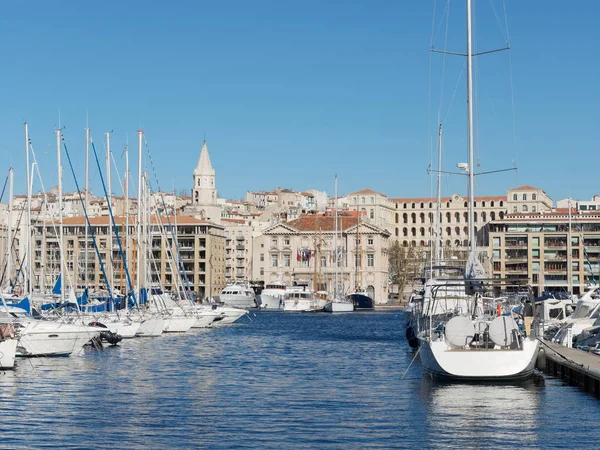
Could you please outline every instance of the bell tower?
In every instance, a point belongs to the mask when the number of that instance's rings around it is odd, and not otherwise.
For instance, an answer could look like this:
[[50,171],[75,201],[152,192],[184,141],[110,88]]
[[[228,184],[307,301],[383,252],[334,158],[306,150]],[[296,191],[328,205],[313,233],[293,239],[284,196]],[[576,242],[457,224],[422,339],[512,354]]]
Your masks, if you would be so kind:
[[193,173],[192,205],[217,205],[217,195],[215,185],[215,172],[211,164],[207,147],[206,141],[204,140],[197,166]]

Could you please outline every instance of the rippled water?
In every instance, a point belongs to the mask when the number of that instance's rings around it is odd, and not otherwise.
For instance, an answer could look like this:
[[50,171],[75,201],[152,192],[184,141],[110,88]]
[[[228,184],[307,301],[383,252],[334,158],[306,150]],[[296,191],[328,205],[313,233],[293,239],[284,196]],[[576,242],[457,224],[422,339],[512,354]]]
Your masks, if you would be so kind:
[[436,384],[423,377],[418,357],[403,380],[402,376],[413,358],[405,343],[402,312],[355,313],[342,315],[254,312],[240,324],[185,334],[124,341],[120,346],[99,351],[89,350],[77,357],[48,359],[20,359],[16,370],[0,374],[0,447],[5,448],[335,448],[598,448],[600,405],[596,399],[548,377],[544,387],[531,383],[505,386]]

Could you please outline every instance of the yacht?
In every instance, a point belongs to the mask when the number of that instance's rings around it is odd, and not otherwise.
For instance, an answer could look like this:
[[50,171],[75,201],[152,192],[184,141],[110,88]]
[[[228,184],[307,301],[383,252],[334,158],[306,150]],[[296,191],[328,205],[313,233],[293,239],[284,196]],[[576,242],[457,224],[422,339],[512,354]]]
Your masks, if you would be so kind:
[[15,359],[17,348],[18,340],[15,336],[15,331],[12,325],[12,320],[8,317],[0,319],[0,370],[14,369]]
[[220,294],[220,298],[221,302],[228,306],[243,308],[252,308],[256,307],[256,297],[253,289],[246,285],[238,284],[234,284],[225,287]]
[[358,291],[349,294],[345,297],[354,304],[354,310],[374,310],[374,302],[372,298],[368,295],[366,291]]
[[281,282],[276,282],[267,284],[260,294],[260,308],[270,310],[278,310],[283,309],[283,301],[285,296],[286,290],[286,285]]

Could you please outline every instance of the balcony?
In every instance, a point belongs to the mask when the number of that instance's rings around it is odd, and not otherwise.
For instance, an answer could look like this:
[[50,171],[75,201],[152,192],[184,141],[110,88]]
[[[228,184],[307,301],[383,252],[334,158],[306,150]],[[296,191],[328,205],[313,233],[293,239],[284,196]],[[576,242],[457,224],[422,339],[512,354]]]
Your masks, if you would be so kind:
[[237,244],[235,247],[236,250],[244,250],[245,248],[244,244]]
[[245,239],[243,235],[242,236],[238,236],[236,237],[236,241],[242,241],[242,243]]

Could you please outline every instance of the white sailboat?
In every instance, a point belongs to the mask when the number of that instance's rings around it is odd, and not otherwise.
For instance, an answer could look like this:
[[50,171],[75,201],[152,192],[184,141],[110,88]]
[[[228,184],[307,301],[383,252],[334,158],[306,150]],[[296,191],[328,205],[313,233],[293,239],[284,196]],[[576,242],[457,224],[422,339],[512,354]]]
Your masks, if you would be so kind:
[[333,298],[324,307],[324,312],[350,312],[354,311],[354,303],[348,298],[344,296],[343,288],[340,284],[339,267],[339,258],[337,245],[338,231],[337,197],[338,199],[337,188],[337,175],[335,176],[334,203],[334,226],[335,230],[334,235],[334,257],[335,271],[333,291]]
[[[445,287],[464,289],[470,298],[464,308],[457,308],[453,311],[448,311],[449,318],[438,322],[433,320],[433,315],[421,316],[422,322],[418,337],[421,362],[425,372],[432,376],[454,380],[502,381],[526,377],[532,374],[539,346],[539,340],[522,334],[511,315],[492,316],[488,313],[490,305],[486,305],[482,295],[485,288],[482,278],[484,271],[477,258],[474,228],[474,187],[473,140],[472,37],[471,0],[467,0],[467,93],[468,149],[469,223],[470,252],[463,280],[443,283]],[[432,289],[426,289],[424,299],[432,306],[442,301],[443,293],[438,297],[439,291]]]

